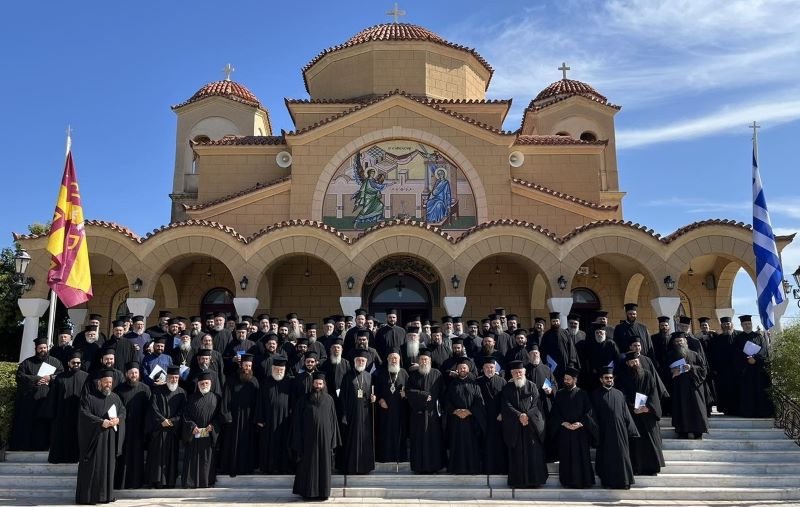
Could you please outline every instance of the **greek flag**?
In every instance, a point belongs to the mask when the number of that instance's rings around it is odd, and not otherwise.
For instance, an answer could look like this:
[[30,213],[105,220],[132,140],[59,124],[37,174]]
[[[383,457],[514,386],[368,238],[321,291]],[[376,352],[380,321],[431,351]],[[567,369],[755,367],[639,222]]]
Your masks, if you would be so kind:
[[756,281],[758,305],[761,321],[766,331],[775,326],[774,307],[784,302],[784,294],[782,288],[783,277],[781,263],[778,254],[759,171],[758,162],[757,138],[754,133],[753,143],[753,246],[756,262],[757,281]]

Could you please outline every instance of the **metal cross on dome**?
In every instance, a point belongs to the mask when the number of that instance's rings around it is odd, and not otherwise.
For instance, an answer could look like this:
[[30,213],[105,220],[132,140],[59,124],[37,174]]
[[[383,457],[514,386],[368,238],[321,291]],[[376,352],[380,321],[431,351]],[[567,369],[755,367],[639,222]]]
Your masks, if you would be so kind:
[[406,11],[399,9],[398,4],[396,1],[394,4],[394,8],[390,11],[387,12],[386,15],[393,16],[393,21],[395,24],[398,23],[398,18],[406,15]]
[[235,68],[229,63],[224,67],[223,71],[225,75],[225,80],[227,81],[231,81],[231,75],[235,70]]
[[563,79],[566,80],[567,78],[567,71],[572,69],[564,62],[562,62],[562,66],[557,69],[558,70],[562,71],[563,75]]

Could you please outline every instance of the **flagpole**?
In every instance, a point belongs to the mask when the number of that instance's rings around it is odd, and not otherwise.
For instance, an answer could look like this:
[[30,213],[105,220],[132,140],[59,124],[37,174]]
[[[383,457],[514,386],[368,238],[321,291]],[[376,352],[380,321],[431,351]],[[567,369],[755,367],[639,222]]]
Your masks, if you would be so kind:
[[[51,290],[50,293],[50,298],[49,313],[47,334],[48,346],[53,346],[53,340],[55,320],[56,309],[58,298],[55,291]],[[65,162],[71,150],[71,129],[69,124],[65,133],[67,134],[65,148]]]

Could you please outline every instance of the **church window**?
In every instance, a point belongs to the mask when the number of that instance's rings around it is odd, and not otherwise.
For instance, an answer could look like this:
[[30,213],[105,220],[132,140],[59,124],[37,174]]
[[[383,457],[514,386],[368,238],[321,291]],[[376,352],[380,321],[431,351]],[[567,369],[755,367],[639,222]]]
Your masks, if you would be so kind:
[[581,134],[580,139],[584,141],[590,142],[594,142],[597,141],[597,136],[593,133],[589,131],[586,131]]
[[229,290],[221,287],[212,289],[206,293],[201,302],[201,314],[204,315],[208,313],[222,312],[230,316],[235,314],[235,307],[233,303],[233,293]]

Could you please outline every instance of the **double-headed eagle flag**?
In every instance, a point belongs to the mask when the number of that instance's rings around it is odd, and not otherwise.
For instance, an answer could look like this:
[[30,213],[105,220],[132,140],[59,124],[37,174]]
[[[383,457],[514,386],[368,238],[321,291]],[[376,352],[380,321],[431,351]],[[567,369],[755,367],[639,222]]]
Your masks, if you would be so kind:
[[84,219],[80,194],[71,151],[68,146],[64,172],[60,188],[50,231],[47,249],[51,256],[50,268],[48,272],[48,285],[68,309],[86,302],[93,296],[92,291],[88,249],[84,226]]

